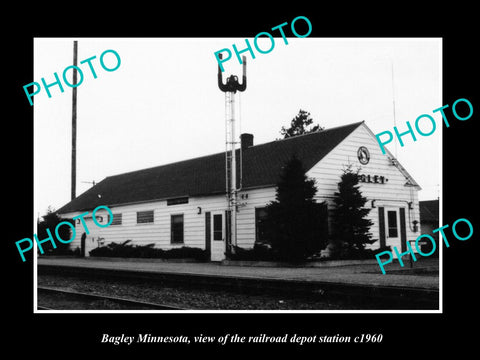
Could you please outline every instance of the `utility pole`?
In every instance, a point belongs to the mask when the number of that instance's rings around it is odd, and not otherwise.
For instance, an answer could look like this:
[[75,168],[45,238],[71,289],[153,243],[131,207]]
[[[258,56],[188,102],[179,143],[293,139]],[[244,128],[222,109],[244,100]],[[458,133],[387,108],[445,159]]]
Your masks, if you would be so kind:
[[[230,245],[237,245],[237,235],[236,220],[237,204],[236,163],[236,145],[237,143],[235,135],[235,105],[234,96],[237,91],[242,92],[246,90],[247,83],[246,78],[246,58],[244,55],[242,59],[243,67],[243,75],[241,85],[238,81],[238,77],[233,75],[227,78],[225,85],[223,82],[220,66],[218,66],[218,85],[221,91],[225,92],[226,139],[226,189],[228,213],[230,214]],[[219,54],[219,58],[222,59],[222,54]]]
[[[395,99],[395,95],[394,76],[394,71],[393,60],[391,60],[391,66],[392,84],[392,94],[393,112],[393,118],[394,126],[396,129],[396,118]],[[394,144],[395,148],[395,158],[397,158],[397,143],[395,140]]]
[[73,69],[73,75],[72,98],[72,142],[71,165],[71,201],[76,197],[76,147],[77,117],[77,69],[76,71],[77,63],[77,41],[73,41],[73,65],[75,66]]

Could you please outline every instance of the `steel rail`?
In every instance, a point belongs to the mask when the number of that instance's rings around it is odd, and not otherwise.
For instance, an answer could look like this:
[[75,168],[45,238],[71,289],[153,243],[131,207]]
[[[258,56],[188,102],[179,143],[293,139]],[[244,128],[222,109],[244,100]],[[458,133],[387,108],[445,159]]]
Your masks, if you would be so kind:
[[[168,304],[163,304],[147,302],[124,298],[112,296],[107,296],[99,294],[94,294],[68,290],[49,287],[41,286],[37,286],[37,292],[47,292],[53,294],[64,295],[74,297],[87,299],[94,300],[107,300],[116,303],[128,306],[129,307],[133,307],[132,310],[136,307],[145,307],[150,308],[153,310],[186,310],[186,309],[176,306]],[[43,306],[39,306],[36,308],[40,309],[41,308],[49,310],[54,310]]]

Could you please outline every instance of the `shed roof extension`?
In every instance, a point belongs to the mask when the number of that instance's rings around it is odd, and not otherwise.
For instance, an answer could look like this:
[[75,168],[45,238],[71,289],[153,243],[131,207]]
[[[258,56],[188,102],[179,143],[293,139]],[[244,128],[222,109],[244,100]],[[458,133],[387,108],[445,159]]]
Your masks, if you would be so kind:
[[434,223],[438,223],[439,219],[439,200],[427,200],[425,201],[420,201],[419,203],[420,215],[420,219],[422,223],[430,222]]
[[[215,154],[159,166],[107,177],[103,180],[59,209],[57,213],[67,213],[77,211],[91,210],[100,205],[110,206],[159,200],[187,196],[199,196],[225,193],[225,152]],[[252,146],[243,150],[242,157],[243,168],[242,175],[242,185],[244,189],[260,187],[275,186],[282,168],[289,159],[294,155],[302,161],[305,171],[309,170],[351,133],[364,122],[359,122],[341,126],[303,135]],[[236,156],[239,158],[239,149]]]

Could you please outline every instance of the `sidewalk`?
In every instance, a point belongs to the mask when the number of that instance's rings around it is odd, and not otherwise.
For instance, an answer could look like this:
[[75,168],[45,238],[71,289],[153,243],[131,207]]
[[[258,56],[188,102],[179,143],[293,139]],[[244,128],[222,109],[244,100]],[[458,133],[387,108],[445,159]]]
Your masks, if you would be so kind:
[[268,267],[223,265],[215,263],[181,263],[157,261],[150,259],[88,258],[73,258],[41,257],[36,260],[38,265],[105,269],[164,274],[176,274],[199,275],[215,277],[257,279],[290,280],[290,281],[335,283],[382,287],[398,287],[435,290],[439,290],[439,276],[433,272],[438,268],[438,260],[430,259],[414,263],[413,269],[425,268],[430,271],[423,274],[414,274],[408,267],[406,262],[404,268],[397,266],[386,267],[386,275],[382,274],[377,264],[369,264],[323,267]]

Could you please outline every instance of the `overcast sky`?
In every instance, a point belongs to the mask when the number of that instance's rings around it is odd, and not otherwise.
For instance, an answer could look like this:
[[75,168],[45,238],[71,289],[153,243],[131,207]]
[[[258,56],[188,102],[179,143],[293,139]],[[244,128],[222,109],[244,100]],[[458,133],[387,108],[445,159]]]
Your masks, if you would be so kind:
[[[78,62],[96,55],[92,63],[98,76],[94,80],[87,64],[79,65],[84,74],[83,82],[77,89],[77,196],[92,186],[89,182],[99,182],[108,176],[215,153],[225,151],[225,109],[224,94],[217,87],[217,65],[214,52],[223,48],[244,47],[245,38],[37,38],[34,42],[34,81],[40,82],[43,76],[48,84],[54,81],[54,71],[61,79],[64,68],[72,64],[74,40],[78,40]],[[423,189],[419,194],[420,200],[436,199],[439,193],[441,158],[441,117],[431,112],[442,105],[441,38],[414,39],[362,39],[288,38],[288,46],[279,38],[275,38],[275,48],[268,54],[255,53],[255,60],[247,52],[247,90],[240,95],[237,111],[241,132],[253,133],[255,145],[282,137],[279,132],[282,126],[287,126],[300,109],[309,111],[315,122],[326,128],[334,127],[364,120],[374,133],[393,129],[393,91],[394,89],[396,121],[399,130],[406,129],[405,122],[410,121],[412,125],[420,114],[431,114],[437,121],[437,131],[429,137],[417,136],[417,142],[405,137],[405,147],[387,146]],[[72,89],[64,85],[63,94],[56,85],[50,88],[52,97],[48,98],[44,89],[34,97],[34,152],[35,216],[44,214],[49,204],[57,210],[70,200]],[[106,72],[99,64],[99,56],[111,48],[121,56],[121,65],[116,71]],[[224,77],[232,74],[241,75],[241,66],[233,56],[225,65]],[[104,60],[109,68],[116,64],[115,56],[107,54]],[[261,48],[268,48],[269,43],[260,43]],[[392,88],[392,63],[394,71]]]

